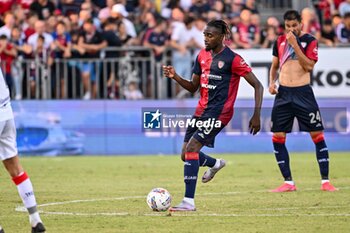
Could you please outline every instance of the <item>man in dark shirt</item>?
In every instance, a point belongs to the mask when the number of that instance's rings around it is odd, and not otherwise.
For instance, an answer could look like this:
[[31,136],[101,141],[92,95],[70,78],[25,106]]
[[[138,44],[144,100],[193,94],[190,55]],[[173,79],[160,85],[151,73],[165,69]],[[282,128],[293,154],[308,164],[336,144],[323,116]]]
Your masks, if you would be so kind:
[[[97,94],[96,83],[96,77],[99,72],[99,63],[97,60],[100,56],[100,51],[108,45],[106,40],[104,39],[103,34],[97,31],[91,19],[84,22],[83,26],[83,30],[78,40],[78,45],[86,51],[82,58],[90,59],[90,61],[82,62],[80,67],[82,74],[82,78],[84,90],[84,99],[90,99],[91,97],[96,98]],[[89,84],[91,80],[91,85]]]
[[30,11],[35,12],[38,16],[40,20],[48,19],[53,13],[55,9],[55,4],[48,0],[37,0],[30,5]]

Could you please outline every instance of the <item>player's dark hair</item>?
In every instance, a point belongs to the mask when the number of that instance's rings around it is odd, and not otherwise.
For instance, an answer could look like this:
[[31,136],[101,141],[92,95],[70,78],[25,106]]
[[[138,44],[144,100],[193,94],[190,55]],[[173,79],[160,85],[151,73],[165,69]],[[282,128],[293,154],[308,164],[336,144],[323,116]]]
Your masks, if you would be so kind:
[[285,11],[284,18],[283,16],[284,20],[298,20],[296,21],[301,22],[301,16],[298,11],[294,10],[290,10],[286,12]]
[[229,38],[231,34],[228,24],[223,20],[214,20],[210,21],[207,25],[208,27],[211,26],[209,27],[214,27],[220,30],[223,35],[227,38]]

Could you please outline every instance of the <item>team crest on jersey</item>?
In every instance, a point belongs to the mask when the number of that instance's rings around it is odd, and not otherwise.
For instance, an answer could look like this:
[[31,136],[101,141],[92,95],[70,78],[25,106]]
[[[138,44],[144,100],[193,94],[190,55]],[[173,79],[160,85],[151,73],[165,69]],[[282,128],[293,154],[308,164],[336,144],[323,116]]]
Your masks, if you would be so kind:
[[225,62],[223,61],[219,61],[218,64],[218,68],[221,69],[225,64]]
[[301,42],[301,45],[304,49],[306,47],[307,43],[305,42]]

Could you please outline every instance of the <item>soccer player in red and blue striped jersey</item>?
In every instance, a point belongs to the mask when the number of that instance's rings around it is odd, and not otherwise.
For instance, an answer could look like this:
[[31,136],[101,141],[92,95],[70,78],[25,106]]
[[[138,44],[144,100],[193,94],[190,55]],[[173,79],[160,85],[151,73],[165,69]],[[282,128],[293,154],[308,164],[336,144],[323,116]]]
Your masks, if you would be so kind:
[[[318,40],[311,35],[302,31],[301,17],[298,11],[290,10],[284,13],[285,34],[278,37],[273,48],[273,57],[270,72],[270,78],[269,91],[271,95],[276,95],[271,115],[271,119],[272,125],[271,130],[273,134],[272,140],[276,159],[282,175],[284,179],[284,183],[280,186],[270,191],[273,192],[287,192],[296,191],[296,187],[292,177],[290,166],[289,154],[285,144],[287,135],[292,131],[292,127],[295,117],[298,121],[300,131],[309,132],[316,149],[316,155],[319,166],[321,177],[321,190],[334,192],[338,190],[329,181],[329,155],[323,132],[324,128],[319,108],[312,89],[310,85],[311,77],[311,72],[318,60]],[[279,86],[278,89],[276,83],[278,79]]]
[[202,146],[213,147],[216,135],[228,124],[232,117],[234,112],[234,103],[236,99],[240,77],[244,77],[249,84],[255,89],[255,108],[254,113],[249,123],[250,131],[254,136],[260,129],[260,112],[263,95],[263,88],[260,82],[252,72],[252,70],[246,63],[242,57],[223,44],[224,39],[230,32],[227,24],[222,20],[213,20],[208,23],[204,31],[205,49],[201,50],[196,59],[193,69],[192,79],[190,81],[179,76],[172,66],[163,66],[163,72],[166,77],[173,79],[189,92],[193,93],[200,89],[200,99],[193,117],[196,124],[187,128],[181,157],[184,162],[184,170],[185,192],[183,201],[178,205],[170,208],[170,211],[196,211],[194,200],[195,191],[199,166],[208,166],[209,168],[204,174],[201,181],[205,183],[211,180],[218,171],[225,166],[225,161],[221,159],[215,159],[201,152]]

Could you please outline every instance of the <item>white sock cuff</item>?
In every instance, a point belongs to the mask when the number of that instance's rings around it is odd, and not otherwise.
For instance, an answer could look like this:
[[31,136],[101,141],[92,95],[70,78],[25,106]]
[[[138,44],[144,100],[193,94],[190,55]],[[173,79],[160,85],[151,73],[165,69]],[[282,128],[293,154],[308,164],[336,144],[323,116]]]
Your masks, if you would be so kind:
[[183,200],[188,203],[192,205],[193,206],[195,206],[194,199],[195,198],[190,198],[184,197],[184,199]]
[[295,181],[285,181],[284,183],[291,185],[295,185],[294,182]]
[[220,164],[220,159],[216,159],[215,165],[211,168],[219,168]]

